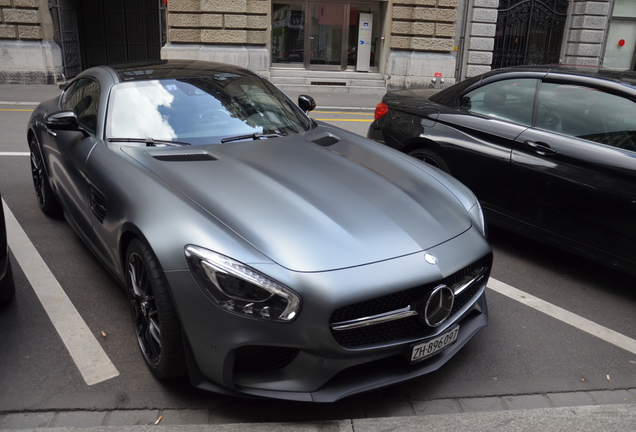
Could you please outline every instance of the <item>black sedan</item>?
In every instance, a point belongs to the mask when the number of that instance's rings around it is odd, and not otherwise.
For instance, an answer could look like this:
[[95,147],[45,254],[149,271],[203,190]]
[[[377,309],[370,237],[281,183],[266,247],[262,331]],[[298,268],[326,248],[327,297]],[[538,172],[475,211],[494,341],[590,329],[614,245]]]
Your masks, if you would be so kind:
[[474,191],[482,203],[489,223],[528,235],[610,266],[616,266],[632,273],[636,271],[636,166],[636,73],[611,71],[589,67],[544,66],[500,69],[464,81],[427,98],[425,90],[403,90],[386,94],[376,109],[375,120],[370,127],[368,137],[425,161],[454,176]]
[[11,264],[9,258],[9,253],[7,239],[3,206],[1,196],[0,199],[0,305],[6,303],[13,298],[15,290]]

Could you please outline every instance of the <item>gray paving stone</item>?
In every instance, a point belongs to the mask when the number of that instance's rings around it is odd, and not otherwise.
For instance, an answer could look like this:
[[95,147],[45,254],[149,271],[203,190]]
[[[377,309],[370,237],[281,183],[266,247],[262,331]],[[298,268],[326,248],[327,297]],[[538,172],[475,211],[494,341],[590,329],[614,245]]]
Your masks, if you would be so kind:
[[425,401],[414,401],[413,406],[417,415],[431,415],[450,414],[454,414],[461,413],[462,411],[458,403],[451,399],[439,399],[441,400]]
[[486,397],[482,398],[471,398],[459,399],[460,406],[464,412],[475,412],[494,411],[498,411],[505,410],[506,408],[501,398],[497,397]]
[[412,416],[416,414],[412,404],[406,401],[404,402],[394,402],[384,403],[380,402],[370,403],[365,405],[365,410],[367,417],[373,418],[384,417]]
[[141,425],[147,425],[154,424],[157,419],[159,418],[160,414],[159,410],[121,410],[119,411],[112,411],[108,413],[104,421],[104,426],[118,426]]
[[623,404],[632,403],[636,402],[636,397],[629,392],[625,390],[613,390],[609,391],[590,391],[589,394],[597,404],[603,405],[614,404]]
[[510,410],[529,409],[549,408],[550,404],[549,400],[543,395],[518,395],[514,396],[509,396],[503,397],[504,403]]
[[159,424],[162,425],[206,425],[209,423],[210,411],[206,409],[190,410],[192,409],[185,409],[181,410],[162,410],[161,414],[162,418]]
[[569,393],[549,393],[546,395],[550,400],[554,407],[570,407],[579,406],[594,405],[594,401],[588,393],[582,392],[571,392]]
[[102,425],[107,412],[87,411],[71,411],[69,412],[60,412],[56,413],[49,426],[52,427],[93,427]]
[[35,428],[48,427],[54,416],[54,412],[47,412],[45,413],[17,413],[0,415],[0,429],[20,429]]

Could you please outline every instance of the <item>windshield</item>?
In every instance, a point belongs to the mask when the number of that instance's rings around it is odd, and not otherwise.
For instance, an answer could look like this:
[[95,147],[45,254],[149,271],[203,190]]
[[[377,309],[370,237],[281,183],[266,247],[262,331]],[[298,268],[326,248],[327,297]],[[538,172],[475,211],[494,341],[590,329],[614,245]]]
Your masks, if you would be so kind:
[[311,128],[311,121],[274,86],[256,76],[223,73],[206,78],[153,80],[120,83],[114,86],[110,96],[106,130],[106,139],[148,139],[186,142],[194,145],[220,143],[222,139],[244,135],[267,134],[271,137],[300,133]]

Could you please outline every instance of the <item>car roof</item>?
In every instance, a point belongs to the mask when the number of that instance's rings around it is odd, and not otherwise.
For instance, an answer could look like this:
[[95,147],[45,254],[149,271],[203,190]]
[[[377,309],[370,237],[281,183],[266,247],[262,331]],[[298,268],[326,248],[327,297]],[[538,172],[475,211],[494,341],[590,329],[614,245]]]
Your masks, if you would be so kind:
[[560,65],[523,66],[519,66],[497,69],[484,73],[481,78],[484,78],[502,73],[515,72],[521,73],[524,72],[542,72],[549,76],[551,74],[558,74],[573,75],[604,79],[619,82],[630,86],[636,88],[636,71],[610,69],[596,66],[574,65]]
[[112,69],[118,77],[120,82],[149,80],[168,79],[199,78],[209,77],[213,75],[217,76],[225,74],[240,75],[255,75],[254,73],[246,69],[237,66],[214,62],[191,60],[157,60],[155,61],[125,63],[110,65],[105,67]]

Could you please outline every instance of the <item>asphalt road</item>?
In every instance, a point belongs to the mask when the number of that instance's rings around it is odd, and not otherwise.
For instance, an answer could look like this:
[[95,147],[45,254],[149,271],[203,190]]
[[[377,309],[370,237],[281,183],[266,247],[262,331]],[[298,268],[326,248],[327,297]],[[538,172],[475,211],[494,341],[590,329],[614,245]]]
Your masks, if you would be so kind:
[[[495,262],[487,294],[491,321],[464,349],[439,371],[402,385],[349,398],[333,404],[319,406],[287,402],[237,399],[196,390],[185,379],[171,382],[159,382],[147,371],[135,340],[124,290],[112,279],[63,219],[52,219],[39,212],[31,183],[25,131],[32,106],[3,104],[7,99],[6,87],[0,86],[0,187],[3,199],[32,244],[118,372],[117,376],[92,385],[87,384],[37,295],[28,273],[32,266],[13,257],[17,293],[15,301],[0,310],[0,413],[43,410],[178,409],[210,408],[219,422],[237,423],[263,420],[284,422],[399,415],[408,402],[474,397],[485,397],[636,388],[636,342],[636,292],[633,278],[519,236],[495,229],[490,229],[490,240],[495,252]],[[311,116],[364,135],[370,121],[369,111],[341,112],[319,107]],[[26,88],[17,100],[34,101],[56,92],[48,88]]]

